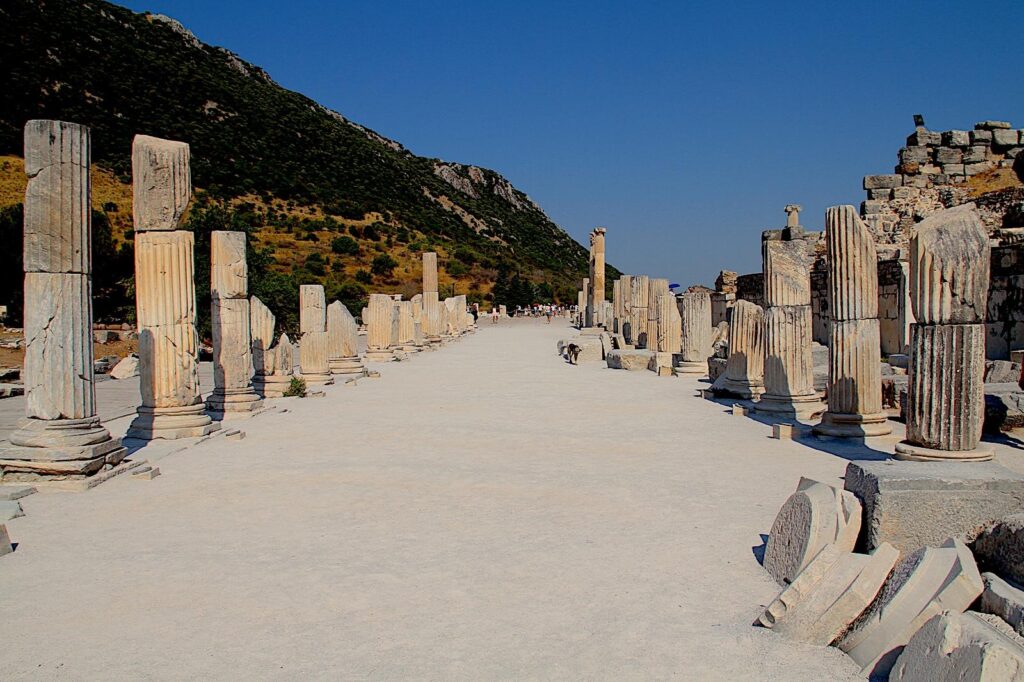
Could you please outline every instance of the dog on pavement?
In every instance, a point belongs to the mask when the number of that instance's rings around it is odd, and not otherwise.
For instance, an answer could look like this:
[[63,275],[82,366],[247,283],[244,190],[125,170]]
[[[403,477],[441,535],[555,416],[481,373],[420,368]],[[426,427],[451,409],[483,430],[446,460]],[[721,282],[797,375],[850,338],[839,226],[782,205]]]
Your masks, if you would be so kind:
[[577,360],[579,355],[581,351],[581,347],[576,344],[570,343],[566,349],[566,353],[568,360],[570,364],[577,364]]

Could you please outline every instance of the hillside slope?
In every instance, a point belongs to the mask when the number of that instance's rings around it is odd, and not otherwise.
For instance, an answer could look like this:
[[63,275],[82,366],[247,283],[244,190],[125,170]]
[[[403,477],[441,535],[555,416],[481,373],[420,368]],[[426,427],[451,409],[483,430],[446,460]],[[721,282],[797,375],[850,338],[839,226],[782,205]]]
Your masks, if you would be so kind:
[[[186,141],[191,144],[193,177],[202,210],[219,209],[218,217],[250,231],[256,246],[269,257],[267,270],[350,293],[376,289],[412,292],[419,274],[416,262],[420,250],[439,250],[445,271],[442,279],[475,299],[485,299],[499,273],[517,273],[535,285],[534,296],[570,300],[587,268],[587,251],[557,226],[526,196],[493,170],[421,157],[299,94],[279,87],[268,74],[225,50],[203,44],[177,22],[157,15],[138,14],[100,0],[7,0],[0,11],[0,155],[21,155],[23,122],[32,118],[55,118],[87,124],[91,128],[95,166],[126,186],[130,179],[130,143],[137,132]],[[125,206],[108,200],[95,208],[108,214],[116,244],[131,236]],[[17,172],[17,164],[3,163],[4,173]],[[18,197],[7,194],[0,201],[11,205]],[[618,272],[610,268],[609,283]]]

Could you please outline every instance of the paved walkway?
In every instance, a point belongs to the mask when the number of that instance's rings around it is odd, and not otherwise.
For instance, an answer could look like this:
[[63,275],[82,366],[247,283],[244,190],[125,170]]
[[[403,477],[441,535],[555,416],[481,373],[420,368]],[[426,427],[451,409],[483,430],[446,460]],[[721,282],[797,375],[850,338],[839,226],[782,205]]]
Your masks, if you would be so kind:
[[570,333],[564,325],[520,320],[493,328],[482,319],[480,332],[434,353],[381,367],[382,379],[330,387],[325,398],[279,401],[288,412],[268,412],[239,424],[248,434],[242,442],[216,438],[160,459],[161,477],[149,482],[121,476],[83,494],[37,494],[22,500],[27,515],[8,524],[18,551],[0,559],[0,679],[243,679],[723,679],[792,680],[857,679],[855,665],[834,649],[793,645],[750,623],[778,590],[754,558],[773,517],[802,474],[838,484],[847,460],[797,443],[770,440],[765,424],[731,416],[722,406],[693,397],[697,381],[565,364],[554,354],[555,339]]

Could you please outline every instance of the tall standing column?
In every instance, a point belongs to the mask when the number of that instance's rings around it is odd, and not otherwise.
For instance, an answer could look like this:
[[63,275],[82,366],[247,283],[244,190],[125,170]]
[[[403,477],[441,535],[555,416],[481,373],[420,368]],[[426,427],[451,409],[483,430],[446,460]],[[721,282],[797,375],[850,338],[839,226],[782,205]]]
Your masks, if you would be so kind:
[[112,438],[96,414],[92,338],[90,131],[84,126],[59,121],[34,120],[27,122],[24,132],[25,171],[28,176],[24,207],[24,332],[26,347],[23,379],[26,392],[25,417],[9,437],[10,445],[0,449],[0,469],[6,482],[50,477],[77,478],[93,474],[107,464],[117,464],[125,455],[120,439]]
[[747,300],[738,300],[734,306],[729,309],[729,354],[725,371],[715,382],[711,388],[712,392],[719,396],[753,399],[764,393],[764,312],[761,307]]
[[603,306],[605,299],[605,239],[606,229],[602,227],[597,227],[590,233],[590,255],[589,280],[590,284],[587,301],[587,314],[586,327],[606,324],[602,318]]
[[367,343],[368,347],[365,357],[367,361],[376,362],[388,362],[394,360],[394,354],[390,347],[391,343],[393,301],[390,296],[382,294],[371,294],[368,301],[366,322],[367,330]]
[[620,311],[620,318],[618,322],[618,333],[623,335],[625,343],[630,344],[634,343],[630,327],[630,321],[632,305],[632,276],[625,275],[620,278],[620,294],[621,298]]
[[299,362],[301,378],[310,386],[333,384],[329,361],[326,300],[323,285],[300,285],[300,317]]
[[581,295],[582,305],[580,309],[580,327],[593,326],[587,323],[591,321],[592,313],[591,307],[592,303],[592,295],[591,286],[592,278],[588,277],[583,279]]
[[828,409],[814,433],[840,437],[858,437],[886,435],[892,432],[882,408],[880,361],[880,330],[878,316],[878,292],[877,259],[873,237],[853,206],[836,206],[826,210],[826,240],[828,275],[828,298],[830,314]]
[[612,316],[608,323],[608,329],[611,333],[616,334],[620,333],[619,324],[621,316],[621,287],[622,283],[621,278],[613,281],[612,298]]
[[682,321],[681,358],[677,368],[680,373],[692,375],[706,375],[708,370],[708,358],[711,353],[711,338],[712,332],[710,295],[706,292],[685,292],[679,298],[679,310]]
[[274,315],[258,297],[252,296],[250,300],[250,333],[252,344],[252,359],[254,368],[253,387],[257,394],[262,398],[281,397],[289,389],[294,370],[293,353],[287,335],[283,334],[277,346],[274,345],[276,320]]
[[672,367],[673,354],[679,352],[681,345],[681,320],[674,294],[662,292],[656,298],[657,324],[657,335],[655,339],[654,353],[649,368],[655,371],[661,367]]
[[632,342],[638,350],[648,348],[648,315],[649,293],[649,276],[633,276],[632,281],[632,294],[631,319]]
[[143,439],[195,437],[205,435],[220,428],[204,411],[198,376],[198,342],[194,280],[194,241],[192,232],[176,229],[191,197],[191,186],[189,145],[137,134],[132,149],[137,315],[139,330],[140,383],[142,403],[128,431],[128,436]]
[[756,407],[759,412],[802,418],[809,418],[823,411],[824,406],[815,391],[813,379],[812,338],[812,321],[810,275],[805,240],[782,238],[792,229],[799,234],[794,225],[788,225],[782,236],[774,232],[766,233],[762,243],[764,265],[765,337],[764,393]]
[[258,408],[262,402],[252,386],[253,367],[251,344],[250,304],[248,299],[246,249],[246,233],[238,231],[214,231],[211,235],[211,283],[212,305],[211,309],[214,363],[214,391],[207,400],[207,407],[214,415],[222,418],[231,414],[246,413]]
[[437,254],[433,252],[425,252],[422,256],[422,262],[423,295],[422,304],[423,308],[422,329],[426,342],[433,346],[441,345],[443,331],[441,321],[440,300],[438,290]]
[[648,299],[647,316],[646,343],[645,347],[651,350],[657,351],[659,332],[659,327],[658,300],[661,295],[669,292],[667,279],[657,278],[648,278]]
[[993,458],[992,450],[979,447],[984,416],[985,317],[990,268],[990,248],[986,230],[973,203],[934,213],[919,224],[910,244],[911,300],[916,322],[911,328],[906,439],[896,445],[897,459],[927,461],[983,461]]
[[399,317],[398,344],[401,350],[408,353],[420,352],[420,347],[415,344],[415,322],[413,312],[413,303],[410,301],[401,301],[397,304]]

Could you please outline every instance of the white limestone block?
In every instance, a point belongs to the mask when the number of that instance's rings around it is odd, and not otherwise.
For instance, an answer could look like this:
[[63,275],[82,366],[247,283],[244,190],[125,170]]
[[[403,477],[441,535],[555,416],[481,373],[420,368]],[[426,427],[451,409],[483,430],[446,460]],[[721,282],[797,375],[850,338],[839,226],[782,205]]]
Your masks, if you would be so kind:
[[248,286],[246,252],[246,233],[239,231],[214,231],[211,235],[211,293],[214,299],[220,298],[229,299],[245,299],[248,294]]
[[987,617],[974,612],[958,613],[947,611],[933,617],[921,627],[904,648],[892,670],[888,680],[895,682],[930,682],[941,680],[1000,682],[1024,682],[1024,641],[996,617]]
[[167,140],[143,135],[135,135],[132,147],[133,199],[134,226],[136,233],[152,230],[176,230],[190,200],[192,192],[190,168],[190,149],[187,143]]

